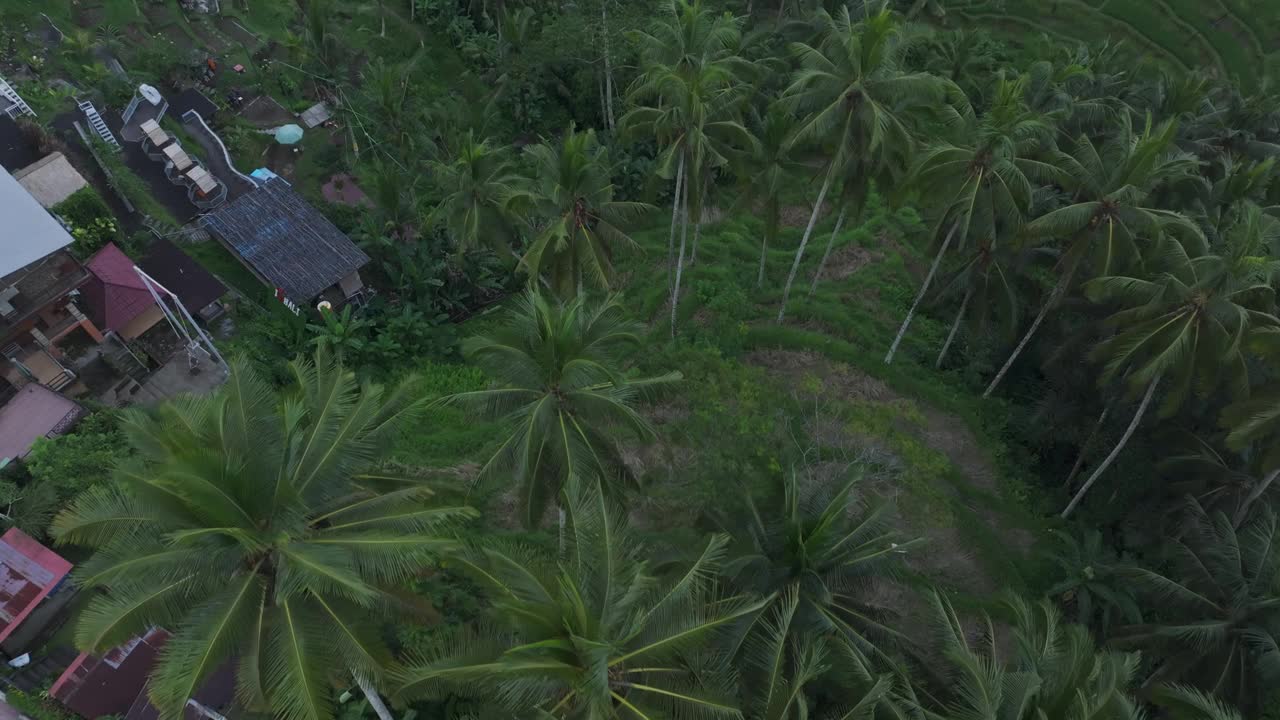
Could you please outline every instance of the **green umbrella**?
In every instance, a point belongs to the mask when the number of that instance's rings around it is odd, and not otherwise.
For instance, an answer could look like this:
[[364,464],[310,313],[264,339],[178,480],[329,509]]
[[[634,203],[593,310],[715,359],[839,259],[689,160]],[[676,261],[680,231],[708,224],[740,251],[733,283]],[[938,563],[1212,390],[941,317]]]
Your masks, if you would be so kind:
[[304,133],[303,129],[299,126],[295,124],[290,124],[279,127],[275,131],[275,140],[279,143],[285,145],[290,145],[298,143],[302,138]]

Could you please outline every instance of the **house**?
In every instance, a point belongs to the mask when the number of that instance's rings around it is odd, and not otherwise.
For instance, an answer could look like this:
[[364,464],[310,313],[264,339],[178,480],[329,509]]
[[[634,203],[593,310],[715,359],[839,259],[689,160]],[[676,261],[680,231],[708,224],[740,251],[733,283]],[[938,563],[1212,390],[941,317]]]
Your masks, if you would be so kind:
[[200,264],[167,239],[160,238],[152,242],[139,266],[142,270],[167,289],[177,295],[179,300],[193,316],[209,321],[223,314],[225,310],[220,300],[227,294],[227,287]]
[[114,333],[124,340],[136,338],[164,319],[165,315],[155,298],[135,270],[133,261],[112,243],[108,243],[85,264],[93,276],[83,289],[86,311],[94,324],[104,333]]
[[94,342],[102,342],[102,334],[76,304],[78,292],[91,278],[90,272],[66,249],[72,244],[73,238],[8,171],[0,167],[0,374],[9,384],[21,385],[35,380],[56,390],[69,386],[75,381],[75,374],[60,361],[63,355],[57,343],[72,334],[85,334]]
[[[75,713],[90,720],[108,716],[123,717],[129,720],[157,720],[159,713],[149,700],[147,684],[158,655],[171,635],[161,627],[152,629],[99,656],[91,653],[81,653],[52,685],[49,694]],[[233,662],[226,662],[211,674],[188,701],[185,714],[186,720],[224,720],[224,713],[234,702],[235,681]]]
[[25,456],[30,450],[36,440],[42,437],[55,437],[66,432],[87,412],[84,408],[61,394],[36,383],[30,383],[11,392],[9,397],[0,408],[0,465]]
[[53,591],[71,570],[72,564],[16,528],[11,528],[0,537],[0,643],[10,636],[45,597]]
[[13,173],[13,176],[19,183],[43,208],[52,208],[67,199],[78,191],[89,185],[84,178],[61,152],[54,152],[38,161]]
[[281,178],[272,176],[244,195],[203,216],[200,224],[220,241],[262,282],[275,290],[278,299],[294,306],[313,306],[323,299],[336,307],[362,295],[364,287],[358,270],[369,262],[369,257]]

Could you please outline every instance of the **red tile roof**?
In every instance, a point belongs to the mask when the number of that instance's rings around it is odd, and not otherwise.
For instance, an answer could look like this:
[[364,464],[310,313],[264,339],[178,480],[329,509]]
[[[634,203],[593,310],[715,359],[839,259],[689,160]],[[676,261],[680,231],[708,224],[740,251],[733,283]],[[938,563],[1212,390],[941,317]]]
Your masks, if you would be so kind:
[[141,279],[133,270],[134,262],[112,243],[108,243],[85,264],[94,276],[83,290],[87,298],[91,317],[95,324],[103,331],[117,330],[154,305],[155,300]]
[[57,585],[71,570],[72,564],[16,528],[10,528],[0,539],[0,622],[4,622],[0,634],[0,641],[4,640]]

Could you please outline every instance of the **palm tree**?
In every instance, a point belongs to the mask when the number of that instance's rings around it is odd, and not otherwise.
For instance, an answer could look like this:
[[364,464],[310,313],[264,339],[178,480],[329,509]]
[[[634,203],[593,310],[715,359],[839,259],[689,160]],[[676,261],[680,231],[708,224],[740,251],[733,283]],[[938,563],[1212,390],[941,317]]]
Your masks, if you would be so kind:
[[1142,622],[1142,612],[1126,570],[1115,551],[1105,544],[1102,533],[1095,529],[1086,529],[1079,537],[1060,531],[1053,531],[1059,545],[1048,554],[1062,578],[1045,592],[1048,597],[1057,598],[1064,608],[1074,608],[1075,622],[1086,627],[1096,627],[1105,638],[1113,626],[1113,617],[1122,619],[1127,623],[1134,624]]
[[1025,284],[1025,267],[1040,248],[1015,247],[1009,242],[997,247],[993,240],[985,239],[975,243],[956,268],[945,276],[937,289],[935,303],[940,305],[959,296],[960,302],[951,327],[935,362],[935,367],[941,369],[962,324],[966,324],[979,335],[986,335],[994,330],[1002,337],[1012,337],[1016,331],[1020,307],[1021,285]]
[[854,720],[858,718],[882,717],[903,720],[910,716],[909,685],[904,692],[891,674],[874,672],[860,653],[845,643],[828,643],[826,638],[804,631],[799,622],[800,593],[797,585],[791,585],[773,602],[768,610],[751,619],[756,630],[743,644],[739,686],[745,718],[752,720],[803,720],[812,716],[828,720]]
[[581,296],[561,304],[531,290],[518,300],[507,322],[489,335],[470,338],[463,344],[463,354],[495,378],[492,388],[449,396],[444,401],[468,405],[501,419],[506,425],[505,439],[479,472],[478,483],[509,472],[518,489],[525,525],[537,527],[551,498],[556,498],[569,478],[598,478],[634,482],[616,442],[620,435],[640,440],[653,438],[653,429],[634,407],[642,390],[681,379],[679,372],[648,378],[630,378],[623,373],[623,357],[639,343],[638,326],[623,319],[621,302],[615,297],[591,305]]
[[804,163],[794,158],[790,144],[792,134],[797,126],[795,117],[779,104],[774,103],[763,113],[755,112],[752,127],[757,142],[749,156],[744,158],[740,172],[743,202],[762,204],[764,227],[756,286],[763,286],[768,249],[776,245],[781,221],[781,194],[805,169]]
[[818,36],[812,43],[794,43],[792,51],[802,64],[781,99],[789,111],[808,114],[793,137],[793,145],[812,144],[822,146],[828,158],[823,167],[823,180],[784,289],[777,322],[783,322],[792,284],[828,192],[838,174],[845,174],[854,187],[847,191],[850,197],[863,197],[870,177],[905,164],[914,144],[912,129],[927,113],[932,114],[947,98],[946,83],[927,73],[907,73],[901,68],[905,48],[897,21],[883,1],[868,3],[866,18],[856,19],[844,4],[834,17],[822,9],[817,12]]
[[1071,154],[1058,154],[1052,163],[1064,173],[1060,180],[1074,196],[1071,204],[1034,219],[1023,228],[1023,234],[1033,238],[1067,238],[1057,270],[1059,278],[1027,331],[982,395],[989,397],[1035,334],[1049,312],[1066,293],[1079,270],[1089,262],[1097,276],[1111,275],[1115,269],[1140,265],[1143,259],[1142,240],[1154,240],[1162,234],[1191,238],[1192,243],[1201,235],[1199,229],[1182,215],[1144,204],[1155,190],[1188,179],[1198,170],[1198,161],[1172,148],[1175,127],[1169,123],[1153,129],[1149,122],[1143,133],[1136,136],[1126,115],[1117,132],[1100,146],[1088,136],[1080,135]]
[[452,543],[439,533],[450,522],[476,515],[472,508],[437,506],[424,482],[376,463],[394,427],[422,407],[399,389],[389,392],[374,384],[358,384],[351,370],[320,352],[313,363],[299,359],[290,365],[297,387],[278,394],[242,358],[233,363],[229,381],[210,398],[181,396],[152,411],[124,410],[123,422],[136,455],[115,470],[115,483],[95,486],[56,518],[52,531],[59,542],[93,547],[94,555],[76,569],[77,585],[104,589],[80,616],[75,639],[86,651],[113,647],[158,625],[173,631],[150,678],[151,697],[163,716],[178,717],[201,683],[224,663],[235,660],[242,698],[254,709],[284,717],[325,720],[334,716],[331,678],[340,668],[352,671],[370,696],[390,658],[376,621],[397,606],[389,590],[412,577]]
[[1246,519],[1253,504],[1269,490],[1280,473],[1280,386],[1271,384],[1254,391],[1252,397],[1229,406],[1223,411],[1222,419],[1229,431],[1226,440],[1227,446],[1240,452],[1253,447],[1258,459],[1258,463],[1263,473],[1236,508],[1232,521],[1238,526]]
[[[750,66],[733,52],[740,40],[739,21],[729,16],[716,14],[704,7],[701,1],[672,0],[672,16],[654,25],[653,31],[632,33],[633,40],[639,44],[643,70],[628,93],[634,106],[620,121],[630,134],[655,138],[663,149],[658,159],[658,175],[675,180],[674,203],[668,249],[668,268],[675,267],[674,281],[670,282],[672,330],[674,336],[687,241],[690,207],[701,222],[702,193],[713,170],[727,165],[734,148],[750,147],[754,140],[738,120],[745,89],[741,79]],[[674,241],[679,218],[681,240],[677,256]]]
[[1093,356],[1106,361],[1099,383],[1104,386],[1122,378],[1134,391],[1146,388],[1139,406],[1117,445],[1091,475],[1061,514],[1068,516],[1121,451],[1137,427],[1161,380],[1168,375],[1173,381],[1161,411],[1167,415],[1179,408],[1195,385],[1203,392],[1223,384],[1239,397],[1248,390],[1248,374],[1243,345],[1258,333],[1280,329],[1280,318],[1273,314],[1275,289],[1270,284],[1280,270],[1280,261],[1267,260],[1261,234],[1260,210],[1254,205],[1232,232],[1224,255],[1204,254],[1192,258],[1178,241],[1165,241],[1164,271],[1150,280],[1124,276],[1099,277],[1086,285],[1086,294],[1095,302],[1113,300],[1122,305],[1106,322],[1117,333],[1096,348]]
[[1174,720],[1244,720],[1239,711],[1218,698],[1192,687],[1181,685],[1171,685],[1153,689],[1152,696],[1154,703],[1164,709],[1168,716]]
[[488,540],[452,562],[486,588],[493,604],[492,630],[438,648],[409,662],[399,674],[402,697],[422,697],[445,692],[494,697],[514,711],[534,711],[538,717],[613,720],[668,717],[706,718],[738,716],[730,675],[707,644],[740,620],[757,613],[768,599],[712,596],[712,584],[726,552],[727,538],[716,535],[707,540],[692,564],[673,573],[658,573],[652,560],[655,549],[645,545],[625,523],[626,514],[609,504],[600,488],[584,481],[569,501],[569,543],[561,558]]
[[1027,107],[1024,100],[1027,80],[1024,76],[1011,81],[1000,74],[995,81],[993,106],[961,136],[970,141],[966,144],[941,143],[927,150],[916,171],[922,191],[926,196],[937,193],[950,198],[934,228],[934,238],[943,237],[929,272],[885,357],[885,363],[890,364],[953,239],[963,248],[971,233],[992,240],[998,247],[1000,238],[1012,239],[1021,228],[1025,214],[1031,206],[1034,192],[1033,181],[1052,180],[1057,174],[1056,168],[1034,158],[1051,147],[1053,127],[1041,116]]
[[1280,547],[1276,517],[1270,508],[1263,507],[1248,524],[1238,530],[1224,512],[1207,513],[1198,503],[1191,501],[1182,536],[1167,539],[1170,562],[1168,571],[1140,569],[1134,570],[1161,609],[1159,621],[1122,630],[1116,641],[1137,644],[1154,649],[1161,661],[1147,682],[1148,687],[1168,682],[1186,682],[1237,704],[1249,715],[1280,682],[1280,656],[1275,649],[1280,638]]
[[1098,650],[1083,626],[1064,624],[1056,608],[1046,601],[1033,606],[1015,597],[1002,603],[1012,628],[1012,658],[1000,651],[996,625],[987,617],[976,642],[970,642],[970,634],[948,599],[935,591],[932,599],[942,627],[943,672],[953,697],[941,712],[924,708],[924,716],[930,720],[976,720],[980,718],[1054,718],[1087,717],[1099,720],[1140,720],[1144,715],[1128,693],[1138,666],[1138,656]]
[[522,259],[533,284],[544,278],[551,289],[563,299],[579,294],[586,278],[597,287],[608,289],[612,273],[612,256],[617,246],[634,246],[634,242],[621,226],[652,207],[643,203],[615,201],[607,150],[597,142],[594,131],[579,132],[571,126],[556,146],[544,143],[527,148],[526,153],[532,162],[535,179],[526,199],[535,224],[536,235]]
[[775,596],[775,603],[785,603],[793,593],[797,604],[783,615],[793,633],[811,633],[845,645],[870,668],[872,659],[892,661],[883,644],[905,642],[905,638],[888,624],[894,611],[870,599],[876,587],[905,575],[904,556],[919,540],[906,540],[889,528],[891,506],[884,504],[866,508],[855,492],[862,473],[856,470],[846,477],[802,477],[793,472],[781,478],[759,502],[747,495],[741,516],[722,520],[722,528],[733,536],[732,559],[725,567],[730,584],[741,591]]
[[498,251],[511,251],[515,238],[515,221],[510,202],[522,189],[525,183],[517,171],[509,152],[505,148],[492,146],[488,140],[477,140],[473,132],[469,130],[459,141],[451,159],[431,161],[430,166],[445,197],[434,211],[434,217],[443,222],[459,251],[471,250],[483,245]]

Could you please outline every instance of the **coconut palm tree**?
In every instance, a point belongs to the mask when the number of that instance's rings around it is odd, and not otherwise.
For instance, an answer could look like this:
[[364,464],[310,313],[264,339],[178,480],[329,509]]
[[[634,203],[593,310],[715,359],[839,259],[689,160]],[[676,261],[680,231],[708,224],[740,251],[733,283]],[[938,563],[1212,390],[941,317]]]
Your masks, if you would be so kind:
[[516,238],[512,200],[524,189],[525,181],[519,174],[508,150],[491,145],[488,140],[478,140],[471,130],[461,137],[447,159],[431,161],[429,166],[445,196],[433,212],[433,219],[442,222],[460,252],[486,246],[498,251],[511,251]]
[[829,638],[832,644],[846,644],[867,668],[884,661],[893,662],[885,647],[908,642],[889,623],[894,610],[872,600],[876,588],[905,574],[905,555],[918,540],[907,540],[890,529],[891,505],[866,506],[856,492],[863,473],[857,468],[844,477],[822,478],[790,473],[778,480],[763,498],[747,496],[740,516],[720,520],[724,531],[732,534],[732,560],[724,566],[729,583],[743,592],[775,596],[775,603],[784,603],[795,593],[797,606],[780,615],[794,634],[807,633]]
[[1151,694],[1153,702],[1164,710],[1167,716],[1175,720],[1244,720],[1238,710],[1214,696],[1192,687],[1183,685],[1170,685],[1155,688]]
[[1078,491],[1061,515],[1068,516],[1120,453],[1138,425],[1159,384],[1166,377],[1172,379],[1161,412],[1166,416],[1180,407],[1195,386],[1202,393],[1224,385],[1238,398],[1248,391],[1248,374],[1243,345],[1259,333],[1280,329],[1280,319],[1275,314],[1275,291],[1271,283],[1280,271],[1280,262],[1267,258],[1262,234],[1261,211],[1253,205],[1229,235],[1229,244],[1221,255],[1205,253],[1193,258],[1179,242],[1166,240],[1162,272],[1151,279],[1123,276],[1100,277],[1086,284],[1086,295],[1095,302],[1116,301],[1121,307],[1105,321],[1117,332],[1095,348],[1094,357],[1105,362],[1100,380],[1102,387],[1121,379],[1134,391],[1143,391],[1142,399],[1119,442]]
[[768,249],[776,245],[781,223],[781,195],[805,170],[805,164],[795,157],[790,144],[792,134],[797,126],[795,116],[775,102],[763,114],[755,110],[751,128],[757,141],[751,154],[743,159],[740,175],[742,180],[742,197],[744,202],[757,203],[762,206],[764,227],[756,288],[763,286]]
[[945,254],[954,242],[963,249],[971,233],[978,237],[991,238],[998,247],[1000,238],[1010,241],[1020,229],[1033,198],[1035,181],[1052,181],[1059,174],[1056,168],[1035,158],[1052,147],[1053,125],[1025,104],[1027,77],[1009,79],[1000,74],[995,80],[992,107],[978,120],[970,119],[971,131],[960,133],[966,143],[939,143],[925,152],[916,172],[922,194],[949,198],[934,229],[938,251],[913,303],[885,357],[886,364],[891,363],[918,307],[927,293]]
[[935,367],[941,369],[944,365],[946,357],[963,324],[973,333],[981,337],[995,332],[997,337],[1010,338],[1014,336],[1018,323],[1022,285],[1026,284],[1025,269],[1041,250],[1033,247],[1015,247],[1008,242],[998,246],[989,238],[974,243],[968,252],[962,257],[958,266],[943,277],[931,302],[939,306],[953,304],[957,297],[960,301],[953,322],[935,362]]
[[798,612],[801,603],[798,585],[790,585],[767,609],[752,619],[755,632],[743,642],[739,672],[743,715],[750,720],[802,720],[815,717],[824,720],[853,720],[857,718],[881,717],[904,720],[913,712],[911,689],[888,673],[878,673],[865,662],[865,658],[848,644],[828,641],[799,627]]
[[1207,513],[1196,501],[1189,502],[1184,534],[1166,540],[1170,562],[1167,570],[1135,569],[1136,575],[1161,609],[1158,621],[1120,630],[1116,642],[1131,643],[1154,650],[1160,661],[1146,685],[1153,687],[1166,682],[1184,682],[1235,703],[1249,716],[1280,682],[1280,602],[1280,540],[1275,513],[1265,506],[1244,526],[1238,529],[1224,512]]
[[1030,238],[1055,238],[1064,242],[1057,271],[1058,279],[1033,322],[982,395],[988,398],[1015,362],[1048,315],[1066,293],[1080,270],[1086,266],[1098,276],[1107,276],[1119,269],[1141,266],[1145,244],[1165,234],[1194,243],[1204,241],[1200,229],[1182,215],[1146,204],[1154,191],[1192,178],[1198,169],[1198,162],[1172,146],[1175,129],[1170,122],[1154,128],[1149,124],[1137,135],[1126,115],[1115,134],[1101,144],[1082,134],[1070,154],[1058,153],[1051,163],[1063,171],[1059,181],[1074,195],[1070,204],[1032,220],[1022,230]]
[[[674,337],[687,242],[690,209],[701,222],[703,194],[713,170],[727,166],[736,148],[748,148],[755,141],[739,120],[747,86],[741,81],[751,66],[734,52],[741,39],[740,22],[730,16],[717,14],[704,7],[701,1],[672,0],[672,15],[656,23],[650,32],[632,32],[632,40],[639,45],[643,70],[628,93],[635,107],[621,119],[621,125],[632,135],[656,138],[662,150],[658,159],[658,176],[675,179],[674,203],[668,247],[668,269],[675,268],[671,283],[671,330]],[[681,235],[678,255],[674,247],[677,224]]]
[[479,473],[477,483],[509,475],[518,489],[522,518],[528,527],[537,527],[550,500],[557,497],[569,478],[603,478],[608,488],[613,480],[634,482],[617,443],[623,437],[644,441],[653,437],[652,427],[634,407],[642,391],[681,379],[680,373],[635,379],[624,374],[624,356],[640,343],[639,326],[623,319],[621,301],[616,297],[594,304],[580,296],[562,303],[530,290],[516,302],[507,322],[488,335],[469,338],[463,345],[463,356],[486,370],[495,381],[491,388],[448,396],[444,401],[464,404],[504,421],[506,429],[501,444]]
[[525,153],[531,161],[534,179],[529,192],[520,202],[528,205],[527,214],[533,219],[535,235],[522,260],[533,284],[543,280],[559,297],[568,298],[578,294],[586,281],[599,288],[608,289],[612,274],[612,257],[617,248],[635,246],[623,226],[652,207],[648,204],[615,200],[607,150],[597,142],[594,131],[579,132],[571,126],[557,144],[543,143],[528,148]]
[[374,688],[390,658],[377,621],[399,605],[390,591],[419,572],[452,543],[440,533],[451,522],[476,515],[470,508],[438,505],[422,480],[377,464],[392,430],[421,406],[403,392],[356,381],[353,372],[320,351],[313,362],[298,359],[290,365],[296,386],[287,392],[275,392],[243,359],[233,362],[229,381],[210,397],[178,397],[152,411],[124,410],[123,425],[136,454],[115,470],[115,483],[95,486],[57,517],[51,531],[60,543],[89,546],[95,553],[75,570],[78,586],[101,589],[79,618],[75,639],[83,649],[101,651],[160,625],[172,631],[150,678],[150,696],[164,717],[179,717],[201,683],[226,662],[235,662],[242,699],[253,709],[283,717],[324,720],[334,717],[333,679],[352,671],[378,706]]
[[1252,397],[1227,407],[1222,414],[1223,423],[1228,429],[1226,440],[1227,446],[1234,450],[1241,451],[1251,450],[1258,458],[1257,463],[1262,472],[1248,492],[1238,505],[1233,516],[1233,522],[1238,526],[1246,519],[1253,504],[1271,489],[1280,472],[1280,387],[1271,384],[1254,391]]
[[446,693],[489,696],[514,711],[529,712],[544,718],[597,718],[604,720],[670,717],[695,718],[737,717],[739,713],[727,665],[707,645],[738,622],[759,612],[769,598],[713,596],[711,590],[728,545],[725,536],[711,536],[689,566],[667,573],[656,571],[655,549],[647,545],[627,526],[625,513],[609,504],[599,487],[585,481],[572,493],[568,505],[570,539],[562,557],[490,540],[451,561],[485,588],[492,603],[491,625],[457,642],[444,644],[409,662],[399,674],[401,696],[412,698]]
[[1140,720],[1144,715],[1129,694],[1138,666],[1138,656],[1097,649],[1084,626],[1064,624],[1056,608],[1047,601],[1032,606],[1017,598],[1005,599],[1002,609],[1010,622],[1012,656],[997,649],[1000,645],[996,627],[987,616],[975,642],[949,600],[935,591],[933,601],[940,623],[943,660],[940,670],[947,679],[951,699],[941,711],[924,708],[924,715],[931,720],[975,720],[979,718],[1053,718],[1086,717],[1102,720]]
[[946,83],[932,75],[904,71],[902,60],[906,49],[897,19],[883,1],[869,2],[865,18],[856,18],[844,4],[834,16],[820,9],[815,18],[820,32],[811,43],[795,43],[791,50],[801,64],[781,99],[786,109],[805,116],[793,139],[795,146],[814,145],[822,147],[826,155],[822,183],[784,289],[777,322],[783,322],[792,284],[824,202],[838,174],[856,187],[848,191],[850,197],[864,197],[868,180],[890,168],[905,166],[914,144],[913,127],[927,115],[932,116],[948,97]]
[[1064,608],[1074,609],[1074,622],[1086,627],[1095,628],[1105,637],[1109,634],[1117,619],[1133,625],[1142,622],[1142,612],[1129,576],[1117,553],[1105,543],[1102,533],[1095,529],[1086,529],[1078,536],[1061,531],[1054,531],[1056,546],[1046,555],[1055,565],[1061,579],[1046,591],[1046,596],[1058,599]]

